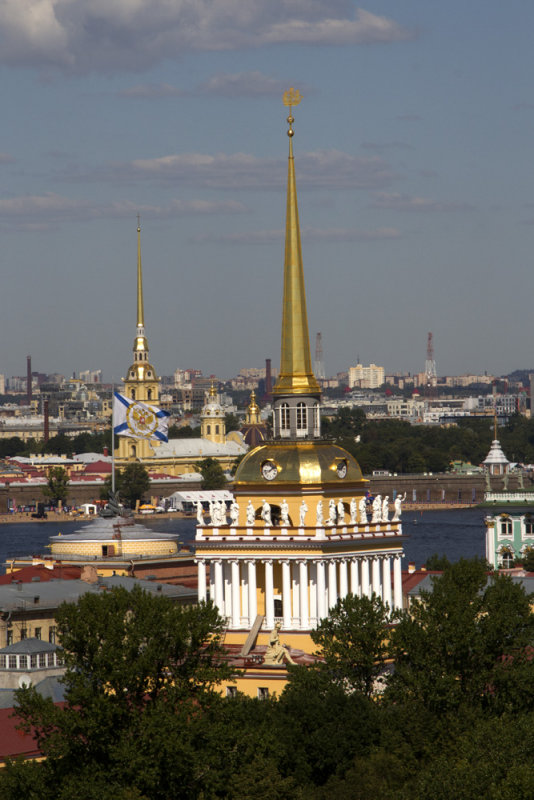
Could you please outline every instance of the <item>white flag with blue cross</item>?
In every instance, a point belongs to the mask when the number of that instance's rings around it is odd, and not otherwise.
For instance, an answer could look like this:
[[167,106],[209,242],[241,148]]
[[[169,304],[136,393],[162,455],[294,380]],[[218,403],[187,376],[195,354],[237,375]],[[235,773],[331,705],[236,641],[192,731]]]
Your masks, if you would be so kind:
[[151,405],[125,397],[118,392],[114,392],[113,405],[113,426],[114,434],[122,436],[128,436],[133,438],[154,439],[164,442],[168,442],[168,412]]

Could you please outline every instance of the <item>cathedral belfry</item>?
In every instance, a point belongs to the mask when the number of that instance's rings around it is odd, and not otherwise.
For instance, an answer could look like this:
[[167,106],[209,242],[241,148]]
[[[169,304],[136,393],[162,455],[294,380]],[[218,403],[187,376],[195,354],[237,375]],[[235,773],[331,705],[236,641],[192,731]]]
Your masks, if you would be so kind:
[[[137,235],[137,318],[136,331],[133,347],[133,360],[123,380],[124,385],[123,394],[130,399],[156,405],[159,401],[159,390],[160,380],[153,366],[149,360],[149,350],[147,338],[145,333],[141,247],[141,231],[140,222],[138,216]],[[144,438],[135,440],[127,437],[119,437],[119,445],[117,451],[117,458],[121,460],[142,459],[150,457],[154,451],[154,445]]]

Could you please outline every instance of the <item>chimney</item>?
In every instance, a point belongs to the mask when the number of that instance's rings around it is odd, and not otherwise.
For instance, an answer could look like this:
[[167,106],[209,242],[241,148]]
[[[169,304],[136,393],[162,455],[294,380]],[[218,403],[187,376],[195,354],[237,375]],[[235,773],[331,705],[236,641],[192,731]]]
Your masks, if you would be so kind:
[[270,402],[272,398],[272,384],[271,363],[271,359],[267,357],[265,364],[266,375],[265,380],[265,393],[268,401]]
[[30,406],[32,401],[32,374],[31,359],[31,355],[27,355],[27,405]]
[[104,458],[109,456],[109,450],[107,446],[104,446],[103,451]]

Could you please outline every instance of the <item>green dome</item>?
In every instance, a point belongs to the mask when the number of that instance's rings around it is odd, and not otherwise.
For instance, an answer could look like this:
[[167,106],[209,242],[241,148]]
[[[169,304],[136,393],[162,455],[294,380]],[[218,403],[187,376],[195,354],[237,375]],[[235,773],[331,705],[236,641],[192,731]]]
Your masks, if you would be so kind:
[[245,485],[255,484],[274,486],[287,483],[320,485],[329,484],[341,487],[344,485],[364,482],[360,467],[354,457],[341,447],[326,441],[282,441],[276,440],[260,445],[248,453],[241,462],[237,470],[234,483],[237,491]]

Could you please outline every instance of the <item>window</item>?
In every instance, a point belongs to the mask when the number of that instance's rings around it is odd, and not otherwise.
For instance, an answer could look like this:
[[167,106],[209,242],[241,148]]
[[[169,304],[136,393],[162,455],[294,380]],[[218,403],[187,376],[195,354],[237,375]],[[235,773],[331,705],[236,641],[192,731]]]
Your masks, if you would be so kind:
[[21,640],[22,640],[27,638],[27,629],[22,627],[20,636]]
[[7,646],[12,645],[13,643],[13,631],[8,629],[6,637],[6,642]]
[[54,665],[54,654],[55,653],[51,652],[47,654],[47,664],[49,667],[53,667]]
[[0,669],[5,669],[6,667],[6,656],[4,655],[0,655]]
[[42,653],[40,654],[39,655],[39,667],[46,667],[46,653]]
[[219,434],[219,425],[216,425],[215,428],[215,433],[218,434]]
[[207,433],[208,435],[211,434],[211,425],[207,425]]
[[512,520],[508,519],[503,519],[500,524],[501,526],[501,535],[512,535],[513,531],[513,529]]
[[42,630],[41,627],[36,627],[34,633],[34,637],[37,639],[41,640],[41,634]]
[[290,418],[289,403],[282,403],[280,407],[280,426],[281,430],[290,430]]
[[26,655],[19,655],[19,668],[22,669],[27,669],[28,665],[28,656]]
[[[153,390],[149,389],[147,391],[147,399],[150,400],[152,399],[152,391]],[[146,373],[148,374],[149,377],[150,375],[150,373]]]
[[56,626],[50,626],[49,631],[49,642],[53,644],[57,643],[56,642],[56,633],[57,629]]
[[17,656],[15,655],[9,655],[8,660],[10,669],[16,669],[17,667]]
[[237,695],[237,687],[233,686],[227,686],[226,689],[226,697],[229,698],[235,698]]
[[269,689],[266,687],[258,687],[257,692],[258,699],[264,700],[269,698]]
[[283,615],[283,606],[282,599],[279,599],[275,598],[274,601],[274,616],[277,617],[282,617]]
[[525,534],[529,535],[533,535],[534,533],[534,521],[530,518],[526,518],[525,521]]
[[31,658],[31,668],[36,668],[37,666],[37,656],[36,654],[32,654],[30,658]]
[[513,565],[514,557],[512,552],[508,550],[502,551],[502,566],[505,568],[511,568]]
[[305,402],[298,402],[297,405],[297,431],[305,431],[307,427],[307,410]]
[[135,389],[132,389],[131,392],[131,399],[134,400],[136,399],[136,394]]

